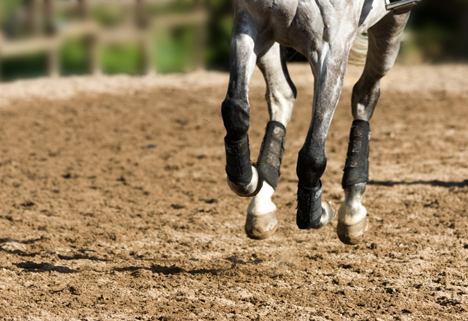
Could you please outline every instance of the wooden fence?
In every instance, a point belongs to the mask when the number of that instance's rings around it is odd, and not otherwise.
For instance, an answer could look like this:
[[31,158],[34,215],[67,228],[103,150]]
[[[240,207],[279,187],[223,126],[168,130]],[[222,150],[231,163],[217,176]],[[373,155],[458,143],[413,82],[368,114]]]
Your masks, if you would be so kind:
[[[154,18],[148,14],[148,6],[153,3],[176,2],[176,0],[63,0],[23,0],[23,9],[26,14],[25,27],[30,37],[20,40],[8,40],[0,33],[0,60],[32,53],[42,52],[47,53],[48,61],[48,75],[52,77],[60,76],[60,66],[59,51],[64,42],[73,38],[83,39],[86,49],[87,58],[90,74],[101,74],[101,68],[98,55],[98,47],[104,44],[126,41],[138,41],[141,48],[144,73],[153,75],[156,71],[153,63],[152,36],[157,29],[186,25],[195,25],[195,52],[193,58],[193,69],[203,68],[203,58],[205,26],[208,16],[203,0],[194,0],[194,9],[186,13],[170,14]],[[114,28],[108,28],[101,25],[93,19],[91,12],[95,6],[108,6],[119,7],[124,10],[133,9],[133,19]],[[80,19],[75,22],[70,22],[62,27],[58,27],[55,20],[57,10],[74,10],[79,12]]]

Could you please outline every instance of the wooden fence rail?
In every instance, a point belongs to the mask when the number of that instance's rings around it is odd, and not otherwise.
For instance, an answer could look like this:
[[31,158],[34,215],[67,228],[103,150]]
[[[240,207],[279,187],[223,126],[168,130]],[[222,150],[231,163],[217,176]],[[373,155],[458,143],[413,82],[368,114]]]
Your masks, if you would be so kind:
[[[191,12],[165,15],[152,20],[147,14],[147,5],[152,2],[162,3],[167,2],[174,2],[175,0],[73,0],[64,1],[49,0],[24,0],[23,3],[27,16],[25,28],[32,37],[21,40],[8,40],[0,33],[0,59],[9,58],[39,52],[46,52],[48,56],[48,75],[55,78],[60,75],[60,65],[59,52],[60,48],[68,39],[75,38],[83,39],[86,47],[89,70],[92,74],[101,74],[97,48],[102,44],[126,41],[138,41],[141,47],[144,73],[151,74],[156,72],[153,63],[152,41],[151,37],[155,30],[162,28],[168,28],[185,25],[195,25],[195,49],[193,66],[197,69],[203,67],[204,30],[208,15],[207,11],[204,5],[204,0],[194,0],[195,9]],[[133,23],[126,23],[114,28],[106,28],[93,20],[90,13],[93,7],[99,5],[117,6],[126,10],[127,6],[132,6],[136,9]],[[55,13],[57,9],[64,10],[77,9],[81,16],[80,20],[76,22],[71,22],[59,29],[55,23]],[[44,27],[42,31],[38,24],[41,16]]]

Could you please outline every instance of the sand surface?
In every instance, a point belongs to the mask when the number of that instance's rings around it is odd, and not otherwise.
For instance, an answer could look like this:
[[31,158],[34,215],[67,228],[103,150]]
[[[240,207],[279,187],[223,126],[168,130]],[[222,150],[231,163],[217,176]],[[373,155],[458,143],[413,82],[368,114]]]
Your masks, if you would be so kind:
[[[295,225],[297,178],[295,173],[297,154],[304,141],[310,121],[313,81],[308,65],[295,64],[290,69],[299,94],[288,134],[279,187],[273,199],[277,206],[280,228],[272,238],[262,241],[249,240],[243,232],[248,199],[237,198],[226,185],[224,169],[223,127],[219,109],[229,80],[227,73],[211,72],[152,77],[91,77],[18,81],[0,86],[0,320],[468,320],[468,126],[468,65],[396,66],[383,82],[381,99],[371,122],[370,182],[364,199],[369,215],[370,228],[363,242],[355,247],[342,245],[336,235],[336,221],[319,231],[300,231]],[[351,67],[327,140],[328,167],[322,179],[324,198],[338,208],[344,197],[340,186],[351,122],[350,101],[352,84],[359,78],[359,68]],[[251,86],[251,153],[256,158],[268,117],[262,77],[256,71]]]

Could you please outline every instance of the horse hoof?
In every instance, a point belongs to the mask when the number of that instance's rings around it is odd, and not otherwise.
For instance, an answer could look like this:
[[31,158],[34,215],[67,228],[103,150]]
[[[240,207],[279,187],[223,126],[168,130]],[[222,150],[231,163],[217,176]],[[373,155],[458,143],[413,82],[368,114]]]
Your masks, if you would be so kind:
[[256,215],[248,214],[247,217],[245,227],[245,231],[248,237],[252,239],[260,240],[268,238],[273,235],[276,231],[278,226],[278,222],[276,216],[276,212],[275,211],[260,215]]
[[368,228],[368,224],[367,219],[365,216],[364,219],[357,223],[352,225],[347,225],[339,221],[337,227],[337,233],[340,240],[342,243],[350,245],[355,245],[359,243],[363,237],[364,233]]
[[329,202],[322,202],[321,207],[322,205],[322,215],[319,224],[315,227],[313,228],[319,229],[324,227],[336,217],[336,211],[332,204]]

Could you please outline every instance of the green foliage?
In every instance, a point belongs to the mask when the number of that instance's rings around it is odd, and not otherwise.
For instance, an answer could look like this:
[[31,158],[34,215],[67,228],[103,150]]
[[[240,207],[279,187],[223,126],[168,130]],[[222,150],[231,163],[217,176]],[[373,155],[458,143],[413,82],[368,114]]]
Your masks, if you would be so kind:
[[[169,30],[162,30],[155,35],[153,39],[153,49],[154,55],[152,58],[157,70],[159,73],[174,72],[182,72],[186,71],[190,68],[194,43],[194,30],[188,27]],[[139,43],[125,43],[101,47],[99,58],[102,65],[103,72],[107,74],[117,74],[121,73],[136,74],[140,74],[142,70],[142,52]],[[76,39],[66,42],[61,51],[62,71],[64,75],[77,74],[83,74],[87,73],[88,67],[87,57],[85,47],[83,41]]]
[[207,51],[207,64],[209,68],[213,68],[218,69],[227,70],[229,65],[230,49],[230,40],[231,32],[233,25],[233,18],[229,16],[225,16],[220,18],[214,19],[210,21],[209,28],[210,32],[209,35]]
[[100,50],[100,58],[102,70],[106,74],[114,74],[123,73],[135,75],[140,73],[141,69],[141,52],[140,47],[136,44],[116,44],[111,46],[105,47]]
[[424,0],[414,8],[407,29],[412,37],[413,45],[418,51],[423,60],[429,62],[452,61],[468,61],[468,1],[464,0]]
[[46,76],[47,58],[45,54],[34,54],[30,55],[26,55],[7,59],[2,59],[0,67],[2,71],[2,81],[10,81],[23,78],[29,78],[42,76]]
[[0,20],[2,24],[10,17],[14,14],[15,11],[23,0],[1,0],[0,3]]
[[154,59],[156,68],[159,73],[178,72],[182,72],[187,71],[190,67],[194,45],[194,29],[187,27],[182,28],[178,28],[171,30],[162,30],[158,32],[154,40],[154,50],[155,54]]
[[230,46],[230,38],[233,25],[232,6],[232,0],[208,0],[206,1],[210,15],[210,19],[208,23],[208,32],[207,63],[207,67],[224,70],[228,70],[229,66]]
[[164,15],[164,14],[176,12],[188,12],[192,10],[193,10],[194,4],[192,0],[181,0],[172,2],[151,3],[149,6],[149,14],[152,16]]
[[88,67],[87,56],[85,48],[82,41],[75,39],[66,42],[62,48],[60,52],[61,62],[61,70],[64,75],[79,74],[86,74]]
[[95,8],[92,13],[93,16],[100,24],[108,27],[115,26],[122,22],[122,21],[125,17],[125,12],[121,11],[120,8],[116,7],[102,6],[98,6],[100,7]]

